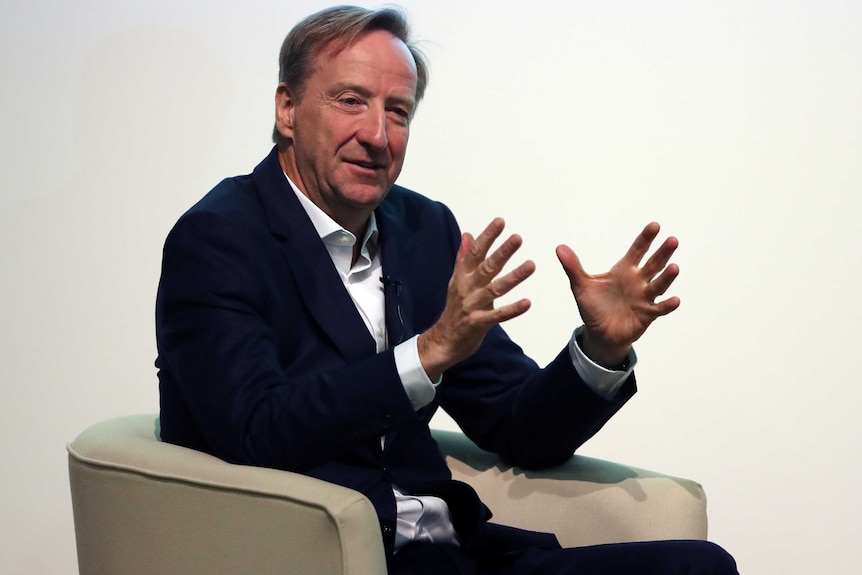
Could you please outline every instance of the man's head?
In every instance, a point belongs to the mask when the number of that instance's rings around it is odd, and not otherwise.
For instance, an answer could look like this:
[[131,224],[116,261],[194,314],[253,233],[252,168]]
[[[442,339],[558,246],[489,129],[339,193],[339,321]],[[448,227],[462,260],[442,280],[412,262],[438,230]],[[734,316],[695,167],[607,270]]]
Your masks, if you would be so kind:
[[[323,51],[337,53],[351,45],[359,36],[374,30],[385,30],[403,42],[411,52],[417,68],[417,83],[415,99],[417,106],[423,97],[428,81],[428,66],[422,53],[411,40],[409,25],[403,13],[393,8],[370,10],[354,6],[336,6],[313,14],[297,24],[289,33],[282,44],[279,56],[279,82],[291,87],[294,92],[301,97],[305,82],[312,71],[314,60]],[[279,132],[276,128],[273,133],[273,141],[277,144],[282,144]]]
[[337,222],[351,231],[362,228],[370,213],[383,199],[400,172],[406,149],[410,121],[427,83],[427,67],[419,51],[409,43],[409,28],[403,14],[393,9],[373,11],[355,7],[336,7],[314,14],[298,24],[285,38],[280,55],[280,82],[276,95],[276,121],[274,135],[283,169],[306,195]]

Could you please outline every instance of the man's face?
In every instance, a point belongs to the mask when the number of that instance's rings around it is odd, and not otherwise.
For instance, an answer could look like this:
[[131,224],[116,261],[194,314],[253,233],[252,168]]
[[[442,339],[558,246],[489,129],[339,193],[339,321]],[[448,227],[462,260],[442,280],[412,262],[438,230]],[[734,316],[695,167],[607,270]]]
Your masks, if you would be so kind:
[[354,233],[361,232],[370,214],[386,195],[401,171],[409,135],[409,121],[414,110],[417,76],[415,63],[404,43],[385,31],[374,31],[364,35],[351,46],[334,56],[325,51],[316,58],[299,100],[289,87],[280,84],[276,97],[276,125],[281,134],[293,141],[292,145],[279,153],[282,167],[294,183],[317,205],[338,223]]

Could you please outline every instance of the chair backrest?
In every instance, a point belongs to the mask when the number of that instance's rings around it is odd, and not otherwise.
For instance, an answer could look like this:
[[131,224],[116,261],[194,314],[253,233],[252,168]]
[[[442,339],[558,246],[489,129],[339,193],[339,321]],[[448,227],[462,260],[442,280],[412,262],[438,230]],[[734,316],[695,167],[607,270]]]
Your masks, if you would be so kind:
[[563,546],[569,547],[618,542],[666,539],[707,539],[706,496],[701,485],[693,481],[599,459],[577,455],[559,466],[541,470],[527,470],[505,464],[495,455],[480,449],[460,432],[433,430],[434,436],[446,458],[454,478],[471,484],[494,514],[493,521],[530,530],[555,533]]

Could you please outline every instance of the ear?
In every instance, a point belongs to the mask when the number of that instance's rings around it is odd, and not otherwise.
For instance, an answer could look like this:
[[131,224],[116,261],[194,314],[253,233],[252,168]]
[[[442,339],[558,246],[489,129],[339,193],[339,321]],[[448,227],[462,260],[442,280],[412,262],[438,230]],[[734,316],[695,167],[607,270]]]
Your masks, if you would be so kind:
[[296,101],[292,93],[286,84],[282,82],[277,87],[275,98],[275,125],[276,129],[281,136],[289,139],[293,139],[294,119],[295,107]]

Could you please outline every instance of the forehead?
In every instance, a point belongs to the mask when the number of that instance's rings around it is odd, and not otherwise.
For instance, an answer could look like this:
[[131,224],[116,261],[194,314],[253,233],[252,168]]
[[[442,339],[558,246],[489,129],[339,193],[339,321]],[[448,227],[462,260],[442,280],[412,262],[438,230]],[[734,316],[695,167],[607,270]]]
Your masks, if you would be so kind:
[[414,96],[417,82],[417,67],[412,55],[406,45],[399,39],[387,31],[375,30],[361,35],[352,43],[343,49],[338,51],[324,49],[314,60],[313,71],[309,79],[327,83],[340,82],[357,82],[380,84],[382,81],[393,87],[409,90]]

